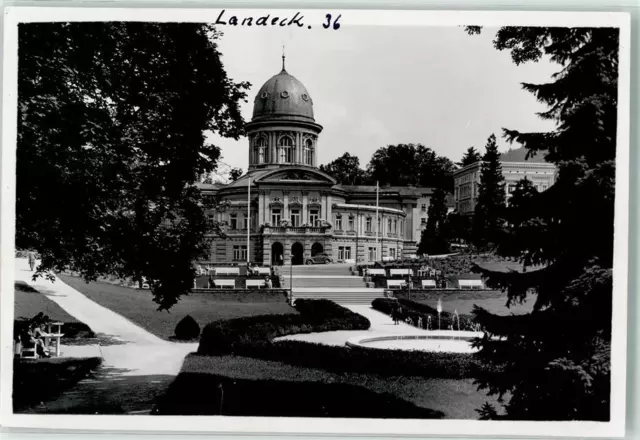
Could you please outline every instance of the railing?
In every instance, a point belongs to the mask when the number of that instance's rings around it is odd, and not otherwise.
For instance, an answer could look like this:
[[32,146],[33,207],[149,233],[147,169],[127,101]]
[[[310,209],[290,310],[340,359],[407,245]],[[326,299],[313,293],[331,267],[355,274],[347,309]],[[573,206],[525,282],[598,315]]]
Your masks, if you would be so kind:
[[330,228],[322,227],[312,227],[308,226],[292,227],[279,226],[277,227],[265,227],[264,231],[265,233],[278,234],[292,233],[293,234],[304,234],[325,233]]

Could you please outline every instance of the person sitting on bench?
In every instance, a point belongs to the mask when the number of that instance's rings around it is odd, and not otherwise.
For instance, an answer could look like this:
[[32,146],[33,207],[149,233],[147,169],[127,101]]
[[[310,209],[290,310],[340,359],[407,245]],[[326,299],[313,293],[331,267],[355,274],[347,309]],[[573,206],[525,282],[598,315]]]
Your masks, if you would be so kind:
[[47,357],[47,358],[51,357],[47,348],[44,341],[45,333],[44,329],[45,325],[44,323],[40,324],[33,324],[29,326],[28,333],[29,338],[31,343],[35,345],[36,353],[40,356]]

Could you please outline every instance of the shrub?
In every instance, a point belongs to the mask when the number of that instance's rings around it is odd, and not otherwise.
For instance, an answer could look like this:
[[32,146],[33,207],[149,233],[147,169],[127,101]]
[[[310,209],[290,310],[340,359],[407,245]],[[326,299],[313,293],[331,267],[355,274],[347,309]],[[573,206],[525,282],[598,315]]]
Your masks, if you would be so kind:
[[213,322],[204,327],[198,350],[199,354],[213,355],[218,354],[233,353],[245,345],[249,345],[262,341],[269,341],[275,338],[292,334],[345,330],[367,330],[370,326],[370,322],[365,318],[351,311],[328,300],[316,300],[298,299],[294,305],[300,314],[263,315]]
[[[381,312],[391,316],[393,309],[399,306],[403,309],[400,318],[403,320],[410,318],[415,324],[420,316],[425,324],[430,316],[434,330],[438,328],[438,316],[437,309],[421,303],[406,299],[399,299],[377,298],[372,303],[372,307]],[[447,312],[440,313],[440,328],[445,329],[449,329],[451,325],[456,331],[458,328],[458,322],[454,314]],[[472,315],[459,315],[460,330],[473,330],[474,322]]]
[[198,338],[200,334],[200,327],[193,317],[187,315],[178,323],[175,329],[175,335],[176,339],[181,340],[190,340]]

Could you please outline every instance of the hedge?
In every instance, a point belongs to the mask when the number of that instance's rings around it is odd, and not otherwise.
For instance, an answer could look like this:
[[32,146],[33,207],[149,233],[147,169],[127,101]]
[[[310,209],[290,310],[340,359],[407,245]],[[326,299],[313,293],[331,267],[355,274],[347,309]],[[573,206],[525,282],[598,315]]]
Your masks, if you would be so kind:
[[14,359],[13,370],[13,406],[14,412],[22,412],[33,406],[54,398],[73,386],[79,381],[90,375],[92,371],[98,368],[102,364],[102,359],[97,357],[90,358],[60,358],[29,360],[25,359]]
[[419,407],[391,394],[380,394],[358,386],[341,383],[328,383],[309,381],[254,380],[233,378],[225,376],[202,373],[180,373],[159,401],[152,414],[159,415],[215,415],[238,416],[289,417],[324,417],[440,419],[444,417],[443,412]]
[[297,299],[294,305],[300,314],[263,315],[216,321],[209,324],[203,330],[198,349],[198,354],[211,355],[234,353],[243,346],[249,345],[262,341],[269,341],[275,338],[293,334],[345,330],[367,330],[370,326],[370,320],[328,300]]
[[475,378],[479,370],[487,368],[475,354],[433,352],[414,350],[399,350],[369,349],[341,346],[334,346],[300,341],[284,340],[275,342],[263,341],[238,347],[235,355],[280,362],[297,366],[322,369],[339,373],[349,372],[387,376],[414,376],[453,379]]

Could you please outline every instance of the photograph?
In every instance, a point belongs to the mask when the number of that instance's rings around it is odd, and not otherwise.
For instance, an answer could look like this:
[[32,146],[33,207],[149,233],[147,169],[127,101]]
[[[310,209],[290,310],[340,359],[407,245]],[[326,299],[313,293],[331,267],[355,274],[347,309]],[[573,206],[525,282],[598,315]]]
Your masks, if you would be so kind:
[[501,434],[585,436],[624,434],[627,309],[629,118],[629,16],[609,13],[472,13],[312,10],[9,8],[5,35],[2,171],[2,234],[2,279],[2,351],[3,416],[12,426],[61,427],[90,426],[116,430],[112,419],[168,431],[217,419],[205,429],[277,431],[291,419],[295,432]]

